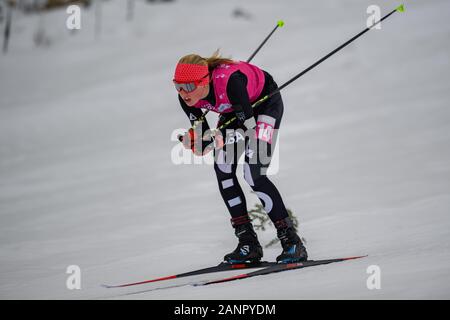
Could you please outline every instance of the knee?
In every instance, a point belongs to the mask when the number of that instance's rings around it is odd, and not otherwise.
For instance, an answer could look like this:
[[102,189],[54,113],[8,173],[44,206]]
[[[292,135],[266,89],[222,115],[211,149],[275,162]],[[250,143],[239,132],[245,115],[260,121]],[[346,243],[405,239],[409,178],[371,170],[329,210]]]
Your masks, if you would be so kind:
[[233,164],[228,161],[225,160],[225,155],[223,151],[224,150],[220,150],[216,160],[215,158],[214,167],[214,169],[218,178],[219,176],[230,175],[234,175],[235,172]]
[[219,190],[224,190],[235,186],[237,183],[236,171],[234,170],[233,169],[231,165],[224,165],[214,163],[214,168],[219,186]]
[[252,189],[256,189],[268,179],[266,175],[265,176],[265,171],[264,167],[260,166],[255,166],[247,164],[249,163],[244,163],[244,178],[245,180],[249,185]]
[[215,163],[214,166],[215,173],[217,177],[219,180],[233,177],[235,174],[235,172],[233,170],[232,165],[226,164],[219,164]]

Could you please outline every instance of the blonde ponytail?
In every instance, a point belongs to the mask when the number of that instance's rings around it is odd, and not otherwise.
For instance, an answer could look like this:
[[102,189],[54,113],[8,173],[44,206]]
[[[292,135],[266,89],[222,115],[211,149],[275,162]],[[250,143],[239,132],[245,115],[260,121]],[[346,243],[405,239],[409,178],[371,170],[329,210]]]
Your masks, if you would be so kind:
[[236,62],[229,58],[225,58],[220,55],[219,49],[217,49],[213,54],[212,56],[205,58],[200,56],[196,54],[190,54],[183,57],[179,60],[179,63],[193,64],[202,65],[207,65],[208,67],[209,72],[212,72],[218,65],[223,64],[232,64],[236,63]]
[[220,55],[220,49],[217,49],[213,54],[213,55],[207,58],[205,58],[206,62],[207,62],[208,68],[210,72],[218,66],[218,65],[223,64],[232,64],[236,63],[236,62],[229,58],[225,58]]

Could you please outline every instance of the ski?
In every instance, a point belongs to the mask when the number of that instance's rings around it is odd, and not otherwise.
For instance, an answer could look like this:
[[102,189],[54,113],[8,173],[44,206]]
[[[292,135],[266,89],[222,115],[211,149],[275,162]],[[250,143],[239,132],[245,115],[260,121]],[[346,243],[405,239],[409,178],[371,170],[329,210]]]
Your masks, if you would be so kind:
[[367,255],[363,256],[360,256],[341,258],[322,260],[309,260],[304,262],[288,263],[280,263],[263,268],[263,269],[248,273],[237,275],[230,277],[220,279],[204,282],[193,284],[195,286],[201,286],[220,283],[249,278],[257,276],[270,274],[279,272],[291,270],[332,263],[358,259],[365,257],[367,257]]
[[219,272],[235,270],[243,269],[258,268],[266,268],[271,266],[275,266],[278,264],[275,262],[271,262],[264,261],[260,262],[254,263],[249,263],[231,264],[223,262],[216,266],[204,268],[196,270],[178,274],[157,278],[137,282],[114,285],[109,285],[103,284],[102,286],[106,288],[117,288],[133,286],[145,284],[162,281],[174,279],[191,276]]

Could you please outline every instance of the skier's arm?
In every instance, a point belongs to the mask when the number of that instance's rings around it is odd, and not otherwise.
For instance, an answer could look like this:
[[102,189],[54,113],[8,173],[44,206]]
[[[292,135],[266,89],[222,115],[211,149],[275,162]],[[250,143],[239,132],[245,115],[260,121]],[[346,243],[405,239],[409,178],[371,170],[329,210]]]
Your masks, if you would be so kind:
[[227,94],[236,116],[237,120],[239,126],[245,129],[250,129],[255,127],[256,123],[253,115],[253,111],[248,94],[247,89],[247,77],[241,72],[237,71],[231,75],[227,85]]
[[[183,137],[183,143],[186,148],[191,149],[195,153],[199,155],[202,154],[206,147],[212,143],[212,139],[204,140],[202,138],[205,136],[205,132],[209,129],[209,124],[205,118],[202,123],[196,125],[196,130],[191,128],[187,131]],[[201,109],[188,106],[183,100],[180,95],[178,95],[181,107],[189,119],[192,126],[197,123],[203,114]],[[202,139],[201,150],[196,150],[197,145],[196,141],[197,139]]]
[[[188,106],[183,100],[181,96],[179,94],[178,96],[181,107],[187,116],[192,126],[200,119],[203,113],[201,109]],[[202,124],[202,125],[207,128],[203,131],[205,131],[210,128],[207,122],[205,118]]]

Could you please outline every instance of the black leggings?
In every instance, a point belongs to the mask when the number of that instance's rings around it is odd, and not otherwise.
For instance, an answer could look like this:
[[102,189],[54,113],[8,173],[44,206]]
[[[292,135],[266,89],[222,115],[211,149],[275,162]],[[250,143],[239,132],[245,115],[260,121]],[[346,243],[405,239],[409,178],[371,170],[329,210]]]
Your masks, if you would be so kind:
[[[218,182],[220,192],[232,218],[242,216],[248,213],[245,197],[236,175],[238,165],[237,161],[245,151],[245,160],[243,164],[244,170],[244,177],[246,181],[251,187],[261,201],[267,214],[273,222],[288,217],[287,211],[280,194],[277,188],[269,179],[266,174],[267,167],[269,167],[276,141],[276,130],[273,136],[271,144],[259,139],[251,139],[244,137],[242,130],[234,131],[228,133],[224,130],[222,133],[225,141],[230,143],[224,145],[224,148],[216,150],[214,167]],[[254,115],[259,125],[262,122],[270,124],[275,129],[279,129],[281,120],[283,113],[283,102],[280,94],[278,93],[254,109]],[[234,115],[225,115],[220,122],[224,122],[229,117]],[[236,126],[230,126],[226,129],[236,129]],[[228,156],[231,148],[233,148],[232,156]]]

